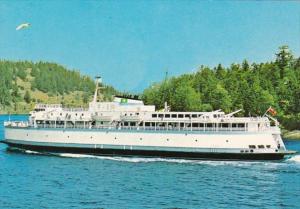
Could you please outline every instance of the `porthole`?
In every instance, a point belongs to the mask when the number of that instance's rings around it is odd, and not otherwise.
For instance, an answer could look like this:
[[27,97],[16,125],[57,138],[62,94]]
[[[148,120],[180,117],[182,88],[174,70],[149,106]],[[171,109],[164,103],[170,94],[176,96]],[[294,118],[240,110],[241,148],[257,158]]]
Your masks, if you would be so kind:
[[139,139],[142,140],[142,138]]
[[251,148],[250,152],[253,153],[253,150]]
[[27,135],[28,137],[28,134]]
[[91,136],[90,138],[92,139],[94,137]]
[[225,141],[228,143],[228,140]]
[[169,141],[169,139],[166,140]]
[[195,141],[196,142],[198,142],[197,138]]
[[114,138],[117,139],[117,137]]
[[69,139],[69,136],[68,137]]

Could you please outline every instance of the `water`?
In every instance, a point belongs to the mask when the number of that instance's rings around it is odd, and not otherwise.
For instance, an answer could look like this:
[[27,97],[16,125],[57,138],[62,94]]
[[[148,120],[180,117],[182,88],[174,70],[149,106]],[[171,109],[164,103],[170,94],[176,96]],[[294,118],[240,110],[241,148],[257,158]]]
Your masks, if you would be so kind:
[[[0,208],[285,208],[300,208],[300,154],[287,160],[279,162],[251,162],[201,161],[149,158],[96,157],[88,155],[67,154],[53,155],[45,155],[31,151],[19,152],[7,151],[6,146],[1,143],[0,148]],[[286,141],[287,148],[300,151],[300,141]],[[3,120],[8,120],[8,116],[0,116],[0,138],[3,138]],[[24,119],[26,116],[12,116],[11,119]]]

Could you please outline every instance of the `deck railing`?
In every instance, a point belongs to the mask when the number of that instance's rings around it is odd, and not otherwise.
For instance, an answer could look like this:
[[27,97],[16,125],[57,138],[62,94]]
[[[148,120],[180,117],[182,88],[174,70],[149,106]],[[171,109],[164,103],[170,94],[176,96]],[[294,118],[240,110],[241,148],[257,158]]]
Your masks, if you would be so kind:
[[[79,123],[81,124],[74,123],[69,123],[65,124],[51,123],[49,124],[45,123],[35,124],[35,125],[28,122],[20,121],[9,121],[4,123],[5,127],[27,128],[25,127],[34,128],[49,128],[54,129],[52,128],[63,129],[85,129],[98,130],[96,129],[103,130],[132,130],[139,131],[143,130],[152,131],[188,131],[211,132],[238,132],[236,131],[242,132],[253,131],[255,130],[248,130],[247,126],[243,127],[169,127],[162,127],[158,126],[154,127],[140,126],[135,126],[129,127],[131,126],[108,125],[93,125],[86,123]],[[266,131],[277,132],[281,133],[279,127],[273,126],[269,127],[262,127],[254,132],[262,132]]]
[[[71,129],[87,129],[98,130],[96,129],[103,130],[131,130],[140,131],[144,130],[149,131],[189,131],[210,132],[228,132],[233,131],[231,132],[238,131],[248,131],[246,127],[242,128],[215,128],[201,127],[202,128],[196,127],[147,127],[139,126],[135,127],[113,126],[93,126],[86,124],[87,125],[79,124],[74,125],[70,124],[65,125],[57,124],[36,124],[35,128],[44,128]],[[16,127],[26,127],[27,126],[22,125],[23,126],[13,126]],[[29,127],[35,127],[32,125],[27,125],[28,128]]]

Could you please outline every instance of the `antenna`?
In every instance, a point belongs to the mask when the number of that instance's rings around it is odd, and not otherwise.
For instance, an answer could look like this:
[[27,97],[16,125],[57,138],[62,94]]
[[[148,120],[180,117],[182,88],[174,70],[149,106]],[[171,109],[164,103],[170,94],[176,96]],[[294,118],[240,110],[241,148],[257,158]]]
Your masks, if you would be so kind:
[[163,97],[164,107],[164,111],[169,112],[170,110],[170,108],[167,103],[166,98],[166,84],[168,80],[168,68],[165,73],[165,78],[163,82]]
[[95,77],[96,81],[96,87],[94,95],[93,102],[96,103],[97,101],[97,97],[99,88],[99,84],[103,83],[102,82],[102,80],[101,76],[97,76]]

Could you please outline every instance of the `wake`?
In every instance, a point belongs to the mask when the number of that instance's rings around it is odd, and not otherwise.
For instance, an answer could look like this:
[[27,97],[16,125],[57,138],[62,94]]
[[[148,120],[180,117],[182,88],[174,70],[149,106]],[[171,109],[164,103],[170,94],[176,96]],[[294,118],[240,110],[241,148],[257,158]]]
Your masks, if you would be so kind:
[[286,159],[282,161],[254,161],[239,161],[217,160],[197,160],[169,158],[149,157],[133,157],[111,156],[101,156],[85,154],[60,153],[49,153],[39,152],[28,150],[24,150],[16,149],[18,150],[13,150],[33,155],[39,155],[52,156],[64,158],[79,158],[83,159],[86,158],[104,160],[117,161],[121,162],[134,163],[168,163],[183,164],[202,165],[219,166],[223,166],[228,165],[236,167],[240,167],[256,165],[270,165],[275,164],[279,165],[279,164],[283,165],[286,163],[300,164],[300,155],[295,155],[290,158]]
[[296,163],[300,163],[300,155],[295,155],[291,157],[292,158],[287,159],[287,161]]

